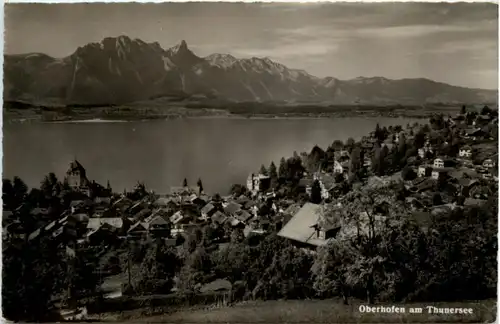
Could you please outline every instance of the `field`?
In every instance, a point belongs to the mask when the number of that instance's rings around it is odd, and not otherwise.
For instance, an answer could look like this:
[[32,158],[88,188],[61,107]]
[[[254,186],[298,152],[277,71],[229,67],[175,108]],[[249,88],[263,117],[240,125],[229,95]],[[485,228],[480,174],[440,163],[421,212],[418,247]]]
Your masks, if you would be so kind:
[[[351,305],[343,305],[340,300],[300,300],[260,301],[240,303],[231,307],[224,307],[212,309],[188,309],[174,313],[148,316],[152,310],[139,310],[129,311],[119,314],[101,314],[100,320],[110,321],[125,321],[156,323],[164,322],[173,323],[315,323],[446,323],[463,323],[494,322],[496,317],[496,300],[489,300],[477,302],[429,303],[394,304],[398,307],[406,306],[406,314],[369,314],[359,312],[359,305],[366,305],[360,301],[352,301]],[[473,309],[473,315],[437,314],[428,314],[426,309],[427,305],[437,307],[460,307]],[[422,314],[408,314],[410,307],[422,307],[424,311]],[[385,304],[386,308],[393,304]]]
[[223,101],[207,101],[177,100],[165,98],[158,99],[117,106],[47,106],[41,107],[13,102],[4,103],[4,120],[8,122],[64,121],[69,120],[103,119],[134,120],[178,118],[216,116],[221,117],[237,116],[244,117],[329,117],[351,117],[355,116],[374,117],[394,117],[427,118],[434,114],[439,112],[445,115],[458,113],[460,107],[456,105],[434,105],[412,106],[390,105],[385,106],[367,105],[328,105],[324,103],[308,104],[292,104],[246,102],[234,103]]

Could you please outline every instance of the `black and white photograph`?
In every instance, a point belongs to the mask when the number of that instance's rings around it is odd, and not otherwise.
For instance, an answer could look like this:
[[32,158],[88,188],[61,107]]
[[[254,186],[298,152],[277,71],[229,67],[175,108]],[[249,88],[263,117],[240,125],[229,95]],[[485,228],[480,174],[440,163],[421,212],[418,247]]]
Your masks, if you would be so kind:
[[4,4],[2,151],[2,316],[6,322],[234,323],[491,323],[497,319],[498,191],[498,3],[365,2],[307,2],[11,3]]

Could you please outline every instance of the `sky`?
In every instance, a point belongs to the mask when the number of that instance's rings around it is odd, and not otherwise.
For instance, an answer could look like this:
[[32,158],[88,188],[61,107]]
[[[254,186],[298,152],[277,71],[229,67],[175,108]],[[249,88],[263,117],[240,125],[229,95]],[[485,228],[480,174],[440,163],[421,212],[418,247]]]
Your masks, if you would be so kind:
[[202,57],[214,53],[231,54],[237,58],[266,57],[292,68],[302,69],[318,77],[332,76],[341,79],[378,76],[394,79],[423,77],[450,84],[475,88],[498,89],[498,9],[496,4],[478,3],[292,3],[176,3],[151,4],[129,3],[81,3],[77,4],[5,4],[5,54],[40,52],[56,57],[63,57],[71,54],[79,47],[91,42],[100,42],[103,38],[123,35],[149,42],[157,41],[165,49],[185,40],[192,51]]

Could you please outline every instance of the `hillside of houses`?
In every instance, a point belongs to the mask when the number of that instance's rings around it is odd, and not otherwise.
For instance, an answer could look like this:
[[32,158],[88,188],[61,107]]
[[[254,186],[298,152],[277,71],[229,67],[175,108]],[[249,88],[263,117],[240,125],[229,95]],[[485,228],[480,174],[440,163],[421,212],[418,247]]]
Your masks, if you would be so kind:
[[[429,280],[431,275],[439,284],[449,273],[426,270],[421,272],[430,277],[414,277],[414,282],[385,295],[391,284],[383,274],[392,271],[400,277],[405,275],[398,262],[389,266],[390,256],[381,251],[397,251],[404,242],[419,242],[421,236],[432,236],[435,241],[415,244],[427,252],[405,252],[405,258],[417,253],[422,264],[433,263],[427,257],[439,253],[440,245],[480,249],[470,252],[494,258],[496,249],[488,235],[496,232],[496,201],[498,193],[498,112],[487,107],[478,112],[464,109],[455,116],[434,115],[427,123],[376,129],[360,139],[336,140],[327,148],[314,147],[310,152],[299,153],[249,174],[246,184],[234,184],[228,196],[205,193],[201,179],[192,187],[187,180],[166,194],[154,193],[141,183],[128,192],[115,193],[110,184],[103,186],[87,179],[87,170],[77,161],[72,161],[62,182],[52,173],[43,180],[40,188],[28,189],[21,179],[3,179],[3,224],[4,260],[14,276],[19,265],[19,255],[27,256],[22,260],[38,260],[31,251],[48,258],[42,272],[22,274],[13,286],[4,289],[16,289],[28,278],[50,281],[48,271],[58,271],[63,279],[48,290],[47,307],[57,304],[59,308],[99,295],[100,300],[155,294],[205,293],[230,292],[233,299],[309,298],[342,295],[347,302],[349,296],[365,298],[370,302],[413,296],[425,300],[444,284],[418,291],[415,285]],[[354,261],[357,255],[381,265],[380,270],[372,267],[367,277],[360,276],[345,284],[342,278],[367,267]],[[481,281],[474,291],[455,293],[458,298],[490,296],[492,284]],[[467,286],[478,282],[477,276],[491,278],[497,275],[484,266],[482,271],[456,282]],[[464,226],[464,230],[447,237],[437,235],[446,232],[451,219]],[[456,243],[464,235],[465,227],[471,233],[477,232],[477,240],[466,246]],[[390,246],[382,246],[381,236],[394,238]],[[479,266],[463,263],[461,271]],[[336,271],[328,270],[336,262],[341,262]],[[27,294],[21,302],[30,304]],[[452,298],[447,295],[440,293],[439,298]],[[355,253],[345,247],[356,247]],[[340,258],[334,262],[328,255]],[[37,308],[36,316],[44,312]],[[413,264],[414,270],[422,265]]]

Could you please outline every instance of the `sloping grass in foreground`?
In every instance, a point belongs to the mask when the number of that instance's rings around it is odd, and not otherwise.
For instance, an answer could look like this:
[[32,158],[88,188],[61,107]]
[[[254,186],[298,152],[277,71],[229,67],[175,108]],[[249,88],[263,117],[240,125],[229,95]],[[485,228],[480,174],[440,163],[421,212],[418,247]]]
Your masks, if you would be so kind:
[[[359,311],[359,305],[367,305],[360,301],[351,301],[351,305],[343,305],[340,300],[303,300],[261,301],[241,303],[234,306],[214,309],[204,309],[180,311],[175,313],[141,318],[141,322],[196,323],[446,323],[491,323],[496,321],[496,300],[461,302],[419,303],[403,304],[387,304],[373,305],[389,307],[393,305],[399,307],[405,307],[406,313],[402,314],[392,313],[363,313]],[[445,308],[459,307],[473,309],[473,314],[429,314],[425,306],[431,306]],[[423,307],[423,314],[409,314],[410,307]]]

